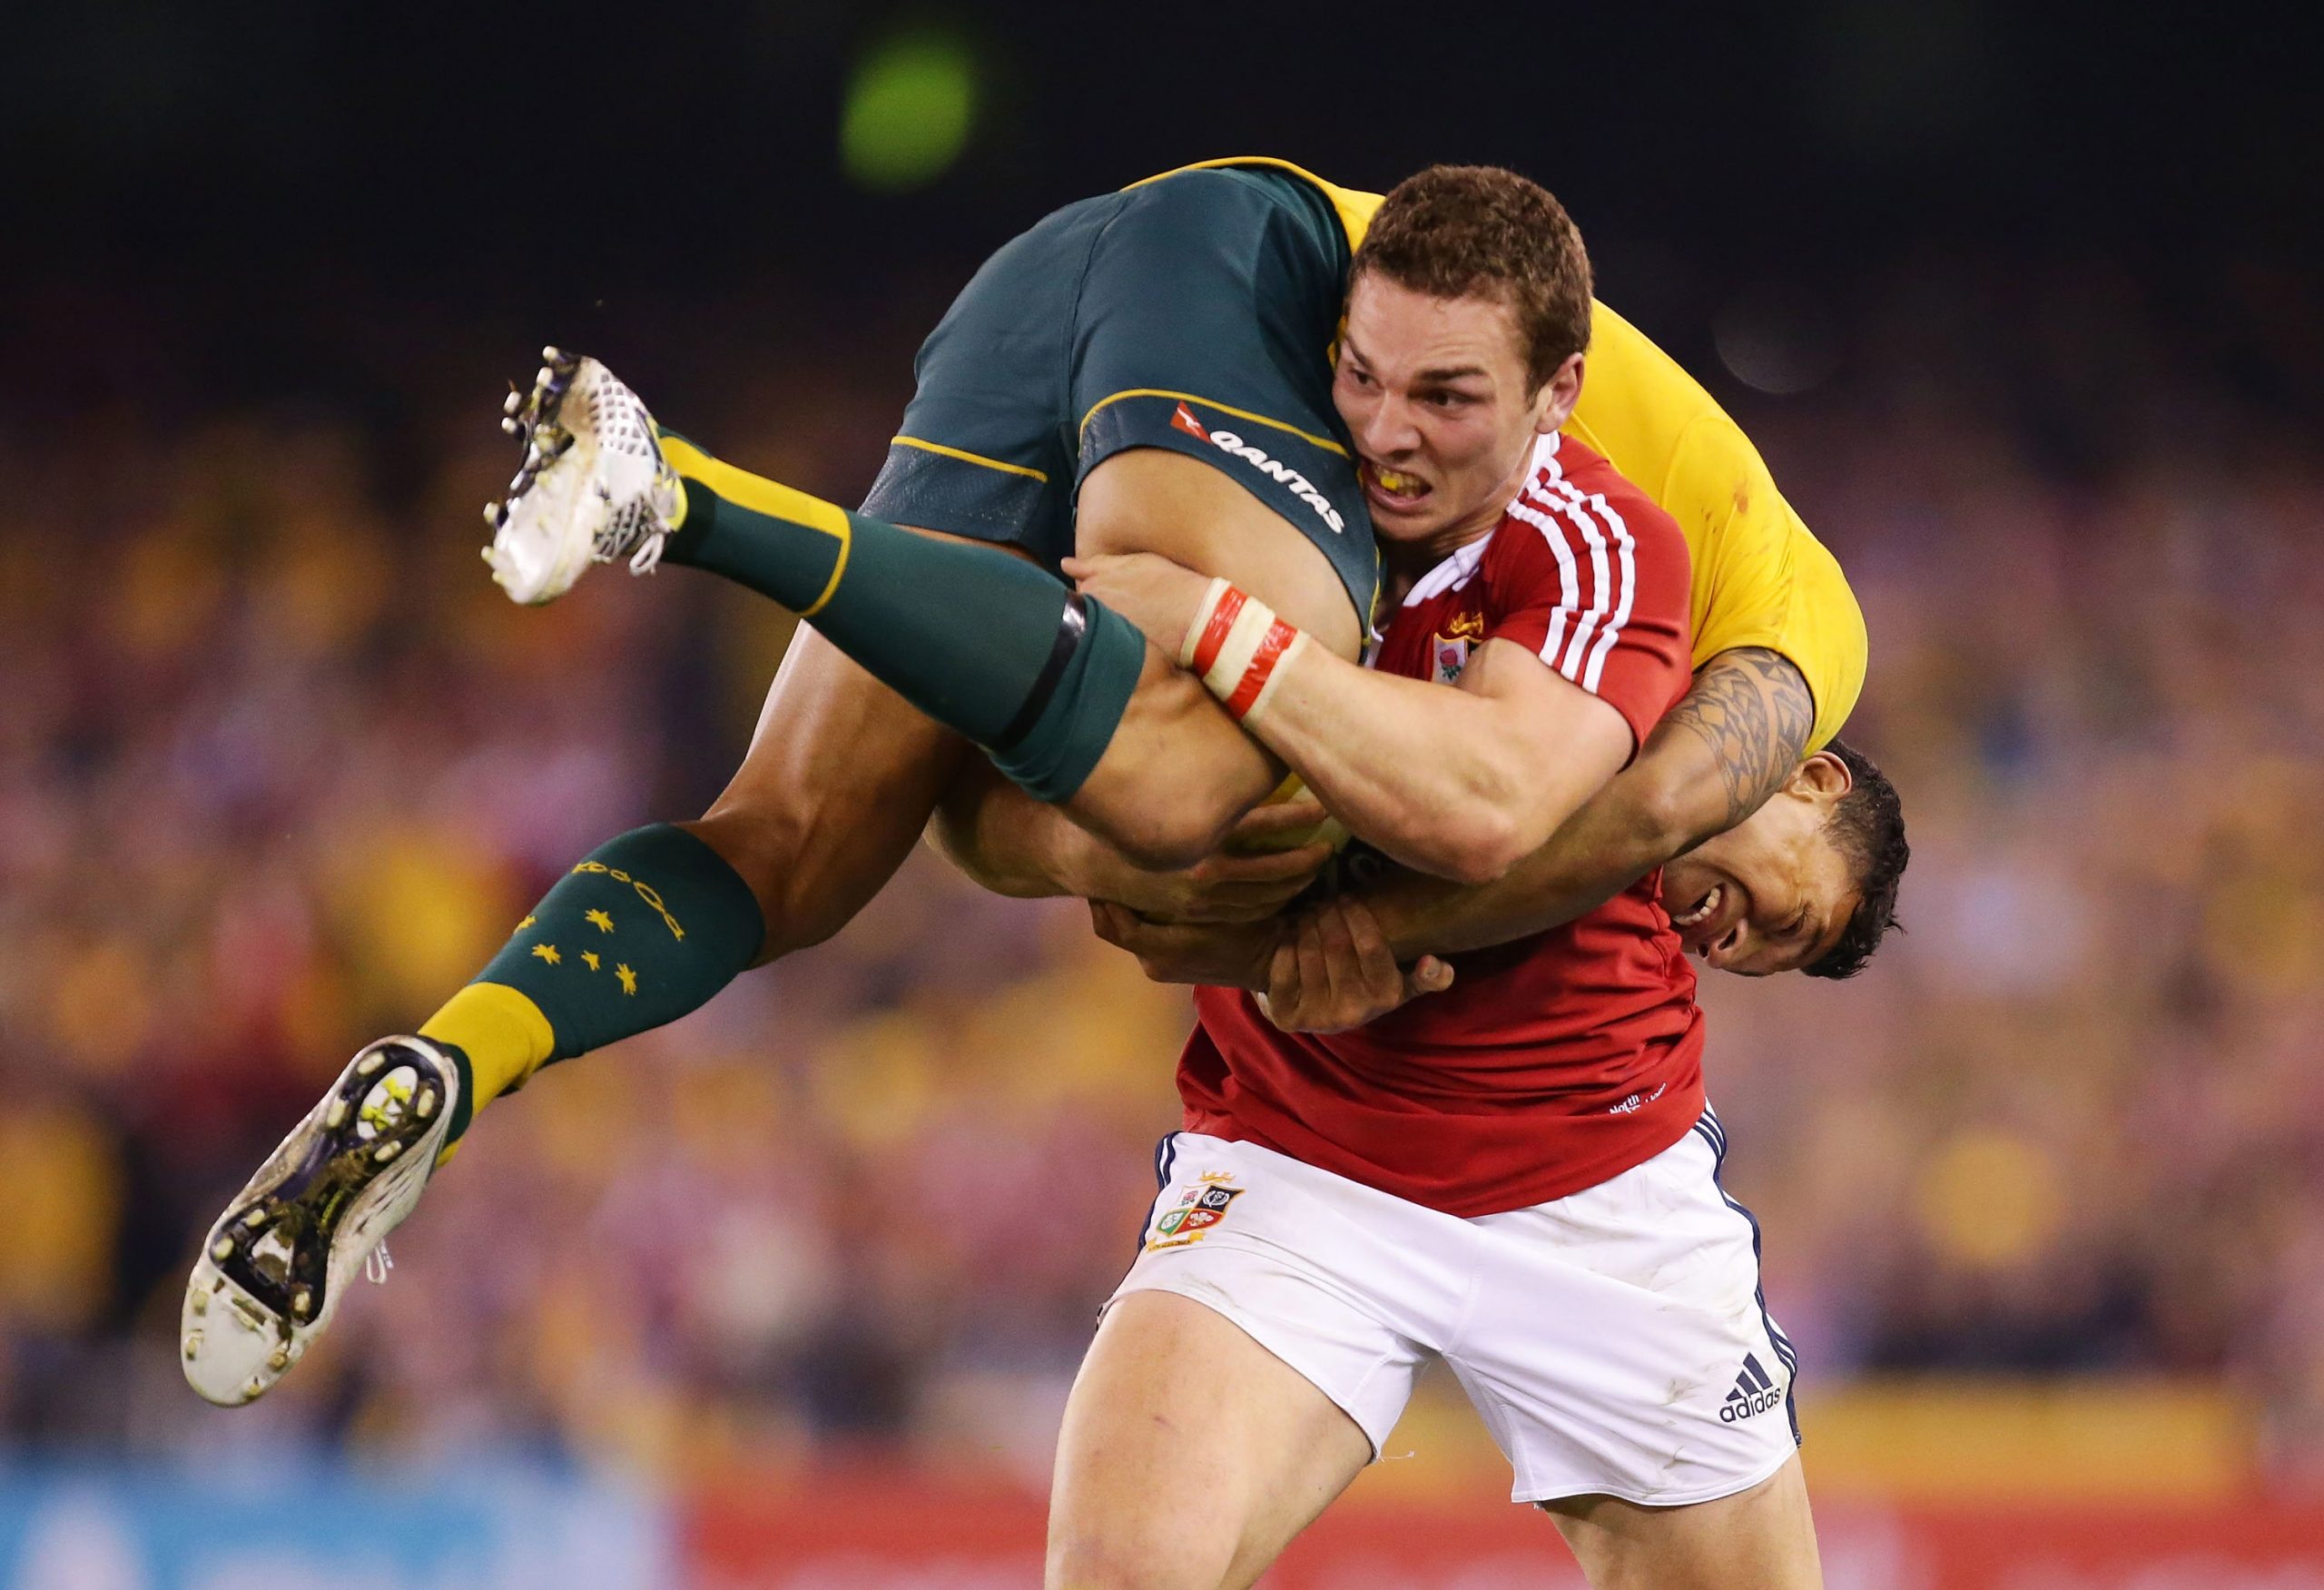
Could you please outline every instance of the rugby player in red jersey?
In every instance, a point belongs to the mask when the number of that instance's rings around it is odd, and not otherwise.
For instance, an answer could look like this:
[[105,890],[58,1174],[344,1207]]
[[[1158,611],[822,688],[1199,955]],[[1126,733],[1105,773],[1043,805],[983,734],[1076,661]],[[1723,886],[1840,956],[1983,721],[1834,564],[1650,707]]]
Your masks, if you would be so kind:
[[[1818,1583],[1814,1537],[1787,1407],[1793,1352],[1759,1302],[1756,1227],[1718,1188],[1723,1135],[1705,1103],[1692,975],[1650,874],[1571,924],[1470,959],[1451,990],[1344,1034],[1285,1033],[1245,992],[1206,988],[1178,1074],[1187,1129],[1167,1140],[1145,1248],[1110,1303],[1068,1407],[1053,1501],[1049,1575],[1053,1585],[1247,1585],[1376,1453],[1431,1358],[1451,1365],[1514,1467],[1514,1497],[1551,1510],[1595,1585],[1796,1586]],[[1628,763],[1689,686],[1689,552],[1677,523],[1561,427],[1581,390],[1589,324],[1588,262],[1563,211],[1469,175],[1482,189],[1405,236],[1374,232],[1355,264],[1339,376],[1396,603],[1368,669],[1313,646],[1243,592],[1150,557],[1084,560],[1070,571],[1186,665],[1349,826],[1396,860],[1443,875],[1489,880],[1542,846],[1578,801]]]

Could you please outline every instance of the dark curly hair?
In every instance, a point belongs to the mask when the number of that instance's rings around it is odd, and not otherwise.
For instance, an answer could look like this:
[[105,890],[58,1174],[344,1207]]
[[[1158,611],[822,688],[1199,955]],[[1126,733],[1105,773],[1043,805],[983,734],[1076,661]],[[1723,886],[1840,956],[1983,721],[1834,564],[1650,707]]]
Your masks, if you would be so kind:
[[1517,317],[1532,388],[1537,390],[1568,358],[1589,344],[1592,308],[1590,266],[1579,231],[1559,201],[1534,182],[1497,167],[1437,165],[1406,179],[1386,194],[1350,265],[1350,284],[1370,271],[1402,286],[1444,300],[1483,295],[1507,302]]
[[1825,830],[1856,871],[1861,897],[1838,941],[1825,955],[1803,969],[1808,976],[1837,980],[1849,978],[1863,969],[1890,929],[1904,930],[1896,917],[1896,894],[1910,854],[1898,793],[1871,758],[1837,738],[1826,748],[1849,768],[1853,787],[1836,805]]

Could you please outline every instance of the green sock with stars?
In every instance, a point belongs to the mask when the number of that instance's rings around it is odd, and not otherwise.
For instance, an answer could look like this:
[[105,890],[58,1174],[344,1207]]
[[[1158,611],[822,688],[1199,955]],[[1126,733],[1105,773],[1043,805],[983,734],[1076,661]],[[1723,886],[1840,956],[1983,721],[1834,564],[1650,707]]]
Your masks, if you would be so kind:
[[478,1109],[517,1087],[538,1069],[676,1020],[704,1004],[754,960],[764,937],[764,919],[749,886],[708,844],[674,825],[653,825],[615,837],[578,864],[528,914],[497,956],[420,1029],[420,1034],[452,1048],[463,1067],[464,1086],[442,1157],[448,1158]]

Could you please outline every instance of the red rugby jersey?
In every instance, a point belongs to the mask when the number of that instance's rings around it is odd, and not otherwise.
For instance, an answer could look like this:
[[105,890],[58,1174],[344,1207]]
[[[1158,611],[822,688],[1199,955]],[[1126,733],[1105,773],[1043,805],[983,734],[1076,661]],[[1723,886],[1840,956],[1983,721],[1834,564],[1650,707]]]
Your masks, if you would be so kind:
[[[1239,990],[1197,990],[1199,1021],[1177,1071],[1186,1129],[1259,1144],[1419,1203],[1466,1218],[1568,1196],[1623,1172],[1679,1141],[1702,1111],[1701,1027],[1691,969],[1658,902],[1659,873],[1572,923],[1517,943],[1457,957],[1455,984],[1356,1031],[1326,1036],[1284,1034]],[[1554,434],[1538,442],[1528,483],[1491,535],[1454,553],[1413,586],[1377,646],[1374,667],[1449,684],[1486,638],[1513,640],[1622,713],[1640,742],[1689,686],[1689,556],[1678,525],[1596,454]]]

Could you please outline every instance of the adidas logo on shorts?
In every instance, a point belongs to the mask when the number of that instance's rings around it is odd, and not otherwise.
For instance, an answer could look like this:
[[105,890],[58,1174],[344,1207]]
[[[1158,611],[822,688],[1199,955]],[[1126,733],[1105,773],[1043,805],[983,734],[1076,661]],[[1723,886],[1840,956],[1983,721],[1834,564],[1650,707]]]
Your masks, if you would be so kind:
[[1728,1395],[1719,1415],[1722,1422],[1735,1423],[1777,1406],[1783,1396],[1755,1356],[1747,1353],[1744,1368],[1734,1388]]

